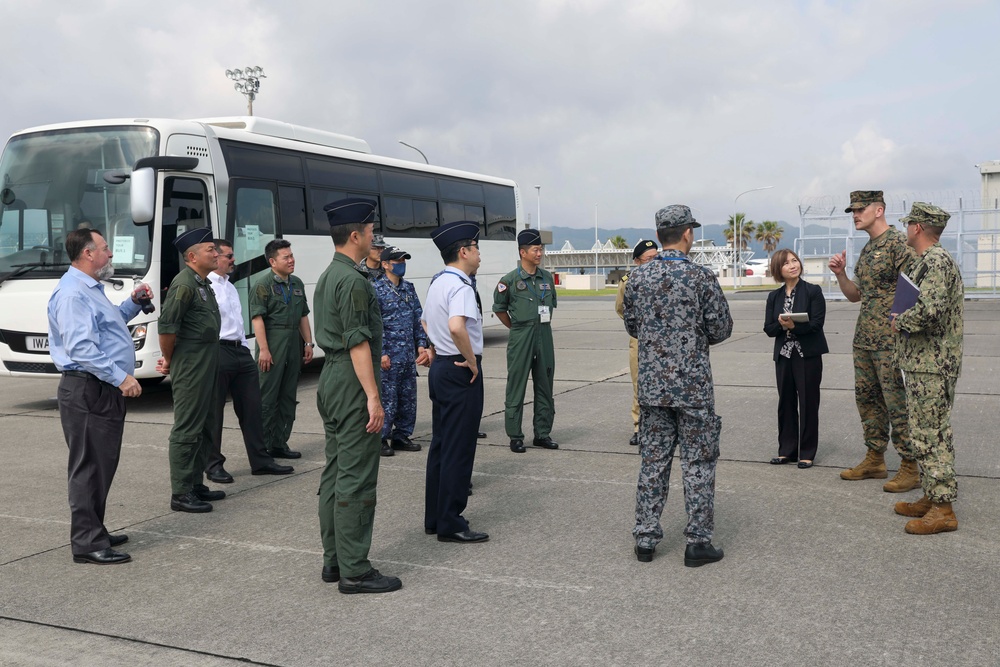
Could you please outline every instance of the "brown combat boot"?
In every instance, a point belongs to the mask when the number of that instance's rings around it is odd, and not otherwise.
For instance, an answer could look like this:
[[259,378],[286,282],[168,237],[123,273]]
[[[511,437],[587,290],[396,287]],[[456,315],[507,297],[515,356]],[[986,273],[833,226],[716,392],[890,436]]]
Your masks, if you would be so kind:
[[900,515],[910,517],[922,517],[931,509],[932,503],[925,494],[922,498],[913,503],[907,502],[897,502],[893,510]]
[[891,493],[900,493],[915,489],[920,487],[920,482],[918,466],[916,461],[903,459],[900,464],[899,470],[895,476],[883,486],[883,491]]
[[958,530],[958,523],[957,518],[952,509],[952,503],[933,503],[930,509],[923,517],[914,519],[906,523],[905,532],[912,534],[925,535]]
[[879,453],[869,449],[864,460],[855,467],[845,470],[840,473],[840,477],[845,480],[855,481],[867,479],[883,479],[889,477],[885,465],[883,453]]

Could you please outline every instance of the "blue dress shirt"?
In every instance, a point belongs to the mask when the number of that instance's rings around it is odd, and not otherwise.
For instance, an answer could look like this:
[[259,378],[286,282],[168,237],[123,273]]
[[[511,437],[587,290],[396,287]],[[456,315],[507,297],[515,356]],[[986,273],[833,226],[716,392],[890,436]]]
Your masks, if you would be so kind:
[[137,315],[141,307],[128,298],[118,308],[112,304],[104,293],[104,285],[76,268],[71,266],[59,281],[48,302],[49,344],[51,358],[60,371],[75,370],[91,373],[101,380],[118,387],[128,375],[134,375],[135,368],[134,344],[126,324]]

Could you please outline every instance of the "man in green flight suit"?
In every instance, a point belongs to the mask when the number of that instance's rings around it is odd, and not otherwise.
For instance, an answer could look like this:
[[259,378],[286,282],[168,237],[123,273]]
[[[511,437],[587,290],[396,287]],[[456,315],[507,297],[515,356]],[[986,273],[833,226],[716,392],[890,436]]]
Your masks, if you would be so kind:
[[215,391],[218,373],[221,315],[207,275],[218,266],[218,253],[214,245],[212,229],[206,227],[189,230],[175,239],[174,244],[182,256],[186,266],[172,281],[163,303],[158,323],[161,357],[157,363],[157,372],[170,375],[174,410],[174,422],[169,439],[169,458],[171,481],[171,510],[187,512],[209,512],[214,508],[209,501],[223,499],[226,492],[209,490],[203,483],[203,475],[213,436]]
[[309,311],[303,282],[293,274],[296,265],[289,241],[275,238],[265,246],[265,256],[271,268],[257,277],[249,294],[249,311],[256,340],[265,446],[272,458],[298,459],[301,453],[289,449],[288,444],[295,418],[297,384],[303,363],[307,364],[312,361],[314,347],[308,317]]
[[552,311],[558,306],[553,275],[540,267],[543,254],[543,245],[538,230],[527,229],[520,232],[517,237],[520,260],[518,267],[503,277],[495,288],[493,310],[501,322],[510,329],[507,351],[507,379],[505,399],[505,429],[510,441],[510,450],[516,453],[525,453],[522,418],[527,379],[530,371],[534,388],[533,445],[548,449],[557,449],[558,445],[550,436],[554,415],[553,389],[555,360],[551,327]]
[[318,309],[315,315],[316,339],[326,356],[317,391],[317,405],[324,424],[326,464],[320,478],[319,519],[324,552],[323,582],[337,582],[340,593],[386,593],[403,587],[399,578],[383,575],[372,566],[368,556],[372,537],[382,430],[384,415],[379,392],[383,329],[378,300],[372,284],[357,266],[370,250],[375,216],[375,202],[360,198],[347,198],[325,205],[336,251],[333,260],[318,280],[314,296]]

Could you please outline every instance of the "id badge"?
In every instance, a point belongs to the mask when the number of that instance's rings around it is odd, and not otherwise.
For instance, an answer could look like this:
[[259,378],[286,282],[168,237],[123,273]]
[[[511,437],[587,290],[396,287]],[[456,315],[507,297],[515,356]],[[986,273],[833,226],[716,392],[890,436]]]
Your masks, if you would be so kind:
[[541,305],[538,307],[538,311],[541,323],[548,323],[551,321],[551,317],[550,306]]

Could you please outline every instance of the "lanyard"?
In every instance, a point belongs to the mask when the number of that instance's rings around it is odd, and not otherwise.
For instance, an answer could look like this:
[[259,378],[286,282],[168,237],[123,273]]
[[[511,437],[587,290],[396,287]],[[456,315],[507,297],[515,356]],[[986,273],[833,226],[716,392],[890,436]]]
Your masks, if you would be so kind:
[[518,270],[518,276],[530,292],[541,301],[544,301],[546,290],[543,283],[540,295],[534,291],[531,281],[535,278],[537,274],[533,275],[528,275],[519,265]]
[[481,317],[483,312],[481,298],[473,282],[460,273],[446,269],[432,277],[431,284],[439,277],[443,274],[448,273],[457,277],[466,285],[473,289],[475,299]]
[[690,261],[687,257],[671,257],[657,256],[653,259],[660,261],[674,261],[685,262]]
[[284,303],[287,305],[290,303],[292,292],[290,285],[286,294],[284,283],[275,281],[278,287],[282,297]]

